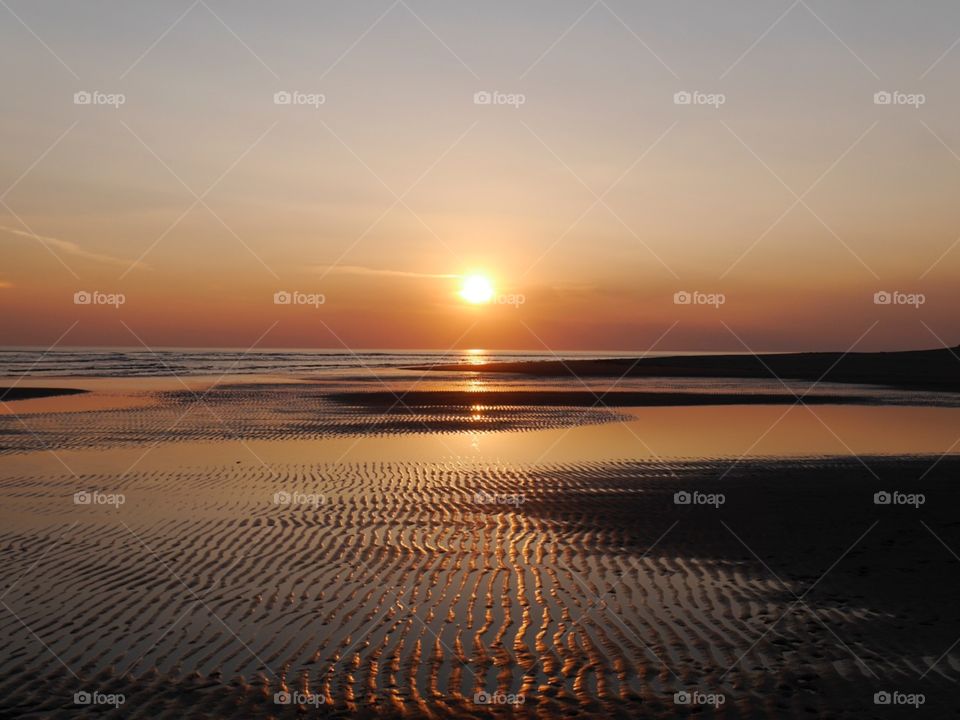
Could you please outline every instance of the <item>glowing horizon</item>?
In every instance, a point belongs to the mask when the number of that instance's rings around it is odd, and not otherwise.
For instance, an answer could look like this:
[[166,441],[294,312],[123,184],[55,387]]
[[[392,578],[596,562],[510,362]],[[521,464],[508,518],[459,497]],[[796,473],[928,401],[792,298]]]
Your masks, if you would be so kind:
[[[521,7],[506,3],[461,7],[421,1],[415,15],[389,3],[326,8],[305,4],[271,10],[216,5],[216,11],[170,7],[133,4],[104,13],[78,4],[15,5],[23,24],[4,23],[0,37],[16,68],[3,81],[12,109],[0,117],[7,149],[0,163],[0,332],[5,346],[75,346],[449,348],[608,350],[868,350],[934,347],[960,342],[960,249],[955,206],[960,101],[954,92],[960,49],[951,50],[960,7],[932,2],[924,12],[815,5],[819,20],[801,6],[668,7],[598,6],[592,10],[573,0]],[[465,302],[462,281],[482,267],[489,287]],[[876,302],[877,293],[924,297],[924,303]]]

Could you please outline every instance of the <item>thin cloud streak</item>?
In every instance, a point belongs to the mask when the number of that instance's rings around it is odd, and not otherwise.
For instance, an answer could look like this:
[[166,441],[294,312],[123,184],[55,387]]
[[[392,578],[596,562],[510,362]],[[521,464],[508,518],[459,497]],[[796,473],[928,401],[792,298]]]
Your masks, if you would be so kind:
[[[43,245],[49,245],[67,254],[92,261],[112,265],[130,267],[130,260],[84,250],[80,245],[74,242],[37,234],[8,226],[0,226],[0,231],[20,237],[28,238],[36,241]],[[145,269],[150,267],[138,261],[133,265]]]
[[314,266],[312,270],[325,274],[332,274],[378,276],[436,279],[454,279],[462,277],[462,275],[456,274],[448,274],[426,273],[398,270],[372,268],[361,266]]

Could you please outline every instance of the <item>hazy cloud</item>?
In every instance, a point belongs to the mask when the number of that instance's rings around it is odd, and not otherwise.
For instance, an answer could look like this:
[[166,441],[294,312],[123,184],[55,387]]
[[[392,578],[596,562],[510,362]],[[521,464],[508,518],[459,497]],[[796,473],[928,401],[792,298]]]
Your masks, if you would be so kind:
[[370,268],[362,266],[349,265],[337,266],[314,266],[313,270],[321,273],[325,275],[330,274],[360,275],[417,278],[446,279],[454,279],[462,276],[455,274],[437,274],[398,270]]
[[146,268],[147,266],[139,261],[135,262],[125,259],[84,250],[81,246],[74,242],[37,234],[8,226],[0,226],[0,231],[13,235],[34,240],[55,250],[73,256],[97,262],[128,268],[132,266]]

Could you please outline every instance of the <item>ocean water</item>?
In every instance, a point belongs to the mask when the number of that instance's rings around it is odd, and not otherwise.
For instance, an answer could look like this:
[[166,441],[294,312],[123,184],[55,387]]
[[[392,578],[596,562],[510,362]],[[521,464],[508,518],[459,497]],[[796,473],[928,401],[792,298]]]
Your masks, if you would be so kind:
[[[99,348],[65,349],[9,348],[0,351],[0,377],[75,377],[92,376],[103,377],[233,375],[260,374],[301,376],[362,369],[386,370],[422,366],[505,361],[637,357],[641,352],[567,352],[555,354],[539,352],[463,350],[436,351],[396,350],[281,350],[259,349],[248,351],[225,349],[159,349]],[[690,353],[647,353],[648,356],[686,354]]]

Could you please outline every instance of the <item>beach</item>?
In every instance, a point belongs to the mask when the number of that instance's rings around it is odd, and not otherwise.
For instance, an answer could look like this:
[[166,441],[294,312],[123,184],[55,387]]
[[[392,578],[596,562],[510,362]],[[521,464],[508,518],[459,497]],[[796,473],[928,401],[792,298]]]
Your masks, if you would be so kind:
[[960,156],[960,3],[774,2],[305,2],[0,0],[3,96],[0,182],[0,720],[353,720],[674,720],[960,720],[960,243],[956,194]]
[[[951,396],[857,386],[797,387],[821,400],[807,408],[776,384],[632,388],[621,398],[607,385],[554,384],[476,372],[356,381],[272,377],[24,380],[21,384],[87,390],[83,394],[6,402],[16,414],[0,417],[3,583],[2,717],[300,717],[304,712],[346,717],[898,717],[916,712],[908,697],[938,718],[952,714],[960,659],[954,587],[960,531],[955,518],[959,410]],[[876,704],[875,693],[900,693],[888,708]],[[99,406],[70,407],[81,396]]]

